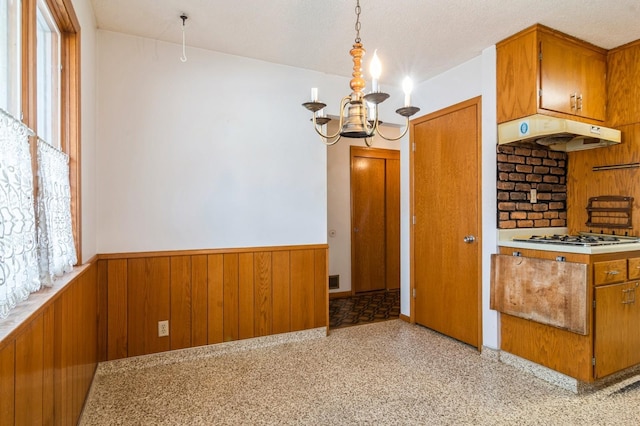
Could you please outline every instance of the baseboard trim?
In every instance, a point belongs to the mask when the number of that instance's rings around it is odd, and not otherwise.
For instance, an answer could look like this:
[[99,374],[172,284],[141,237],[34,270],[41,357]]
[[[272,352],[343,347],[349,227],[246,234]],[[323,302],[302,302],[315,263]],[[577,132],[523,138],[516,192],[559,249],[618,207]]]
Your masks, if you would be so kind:
[[411,323],[410,317],[403,314],[400,314],[399,317],[399,319],[408,323]]
[[353,295],[351,291],[346,291],[344,292],[337,292],[329,293],[329,297],[330,299],[343,298],[350,297]]

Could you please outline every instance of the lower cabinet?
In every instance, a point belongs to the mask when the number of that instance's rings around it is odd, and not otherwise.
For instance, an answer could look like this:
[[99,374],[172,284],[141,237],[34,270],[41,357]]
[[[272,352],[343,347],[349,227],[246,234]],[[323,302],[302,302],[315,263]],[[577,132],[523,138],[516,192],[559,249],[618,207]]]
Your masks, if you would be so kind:
[[[526,264],[525,259],[542,259],[553,260],[561,258],[567,262],[583,263],[587,266],[586,287],[582,290],[570,285],[573,281],[564,276],[556,277],[556,288],[553,293],[542,287],[546,291],[535,291],[532,296],[546,300],[553,295],[562,296],[559,304],[572,302],[586,295],[585,312],[586,325],[583,333],[563,323],[544,321],[515,312],[511,304],[519,300],[509,293],[502,305],[496,303],[501,291],[495,281],[506,271],[497,269],[501,265],[494,261],[492,268],[492,307],[500,312],[500,326],[501,350],[513,354],[585,382],[590,382],[640,364],[640,251],[596,254],[578,254],[540,250],[518,249],[515,263]],[[519,273],[527,278],[551,283],[550,275],[561,273],[565,269],[559,267],[552,271],[545,272],[538,270]],[[500,255],[513,255],[514,248],[500,247]],[[523,278],[516,276],[509,279],[515,283]],[[525,286],[522,291],[530,291]]]
[[599,286],[595,288],[595,323],[594,349],[595,365],[594,378],[600,378],[640,363],[640,300],[637,301],[639,281],[633,281],[617,284]]

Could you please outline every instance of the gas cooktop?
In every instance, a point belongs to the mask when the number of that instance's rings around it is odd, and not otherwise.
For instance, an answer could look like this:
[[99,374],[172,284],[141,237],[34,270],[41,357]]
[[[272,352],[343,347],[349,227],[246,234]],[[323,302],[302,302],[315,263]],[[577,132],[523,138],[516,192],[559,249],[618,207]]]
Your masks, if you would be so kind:
[[529,237],[514,237],[513,241],[527,242],[532,243],[538,243],[555,244],[581,246],[596,246],[620,244],[639,243],[640,237],[623,236],[603,234],[598,234],[585,232],[581,232],[576,235],[557,234],[551,235],[533,235]]

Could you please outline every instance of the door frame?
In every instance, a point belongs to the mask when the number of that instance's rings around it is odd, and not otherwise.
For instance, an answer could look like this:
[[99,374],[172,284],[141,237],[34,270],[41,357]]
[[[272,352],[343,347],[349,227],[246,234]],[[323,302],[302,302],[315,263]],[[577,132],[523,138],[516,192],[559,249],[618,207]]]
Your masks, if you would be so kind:
[[[350,232],[351,236],[350,238],[351,266],[351,295],[355,297],[356,293],[354,275],[356,258],[353,241],[355,237],[354,232],[354,203],[353,188],[351,176],[353,176],[354,170],[354,157],[364,157],[368,158],[400,160],[400,149],[396,150],[388,148],[374,148],[351,145],[350,148],[350,222],[351,228]],[[386,242],[387,234],[385,230],[385,267],[386,269],[386,257],[388,253]],[[385,270],[385,291],[388,290],[386,279],[387,275],[387,271]],[[401,233],[401,224],[398,222],[398,232]],[[385,189],[385,205],[386,203],[386,187]],[[400,174],[400,179],[403,177]],[[399,267],[401,268],[401,263]]]
[[410,231],[409,235],[410,245],[410,324],[416,324],[415,299],[415,228],[414,224],[415,210],[415,194],[414,177],[415,171],[414,166],[415,158],[413,146],[414,142],[415,126],[429,120],[443,116],[455,111],[476,105],[477,117],[476,147],[478,154],[477,162],[478,172],[477,192],[480,205],[478,209],[477,226],[478,260],[478,275],[477,279],[478,293],[478,351],[482,346],[482,301],[483,295],[482,280],[483,274],[482,261],[483,257],[482,244],[482,133],[482,97],[478,96],[420,117],[410,122],[410,157],[409,162],[410,186],[409,190],[410,198]]

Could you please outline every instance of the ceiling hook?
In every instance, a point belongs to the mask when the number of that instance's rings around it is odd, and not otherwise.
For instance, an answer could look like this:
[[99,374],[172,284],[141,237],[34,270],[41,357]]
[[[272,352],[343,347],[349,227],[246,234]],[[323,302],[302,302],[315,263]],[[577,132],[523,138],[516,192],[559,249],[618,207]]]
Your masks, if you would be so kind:
[[187,61],[186,53],[185,32],[185,23],[188,18],[188,16],[184,13],[180,15],[180,19],[182,20],[182,55],[180,59],[183,63]]

